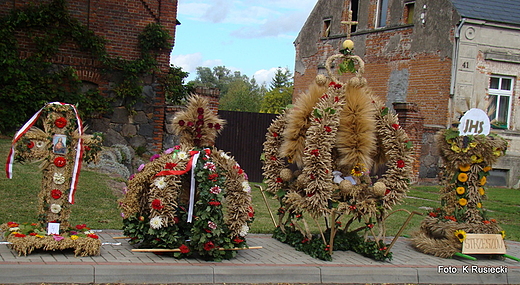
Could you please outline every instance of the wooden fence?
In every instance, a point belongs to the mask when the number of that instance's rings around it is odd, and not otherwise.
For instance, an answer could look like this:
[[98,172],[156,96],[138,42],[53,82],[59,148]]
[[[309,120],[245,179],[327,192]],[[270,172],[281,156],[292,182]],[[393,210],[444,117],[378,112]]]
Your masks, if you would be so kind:
[[263,151],[263,144],[265,140],[265,134],[272,121],[277,115],[273,114],[257,113],[230,111],[225,111],[219,110],[218,113],[221,118],[226,120],[227,124],[215,142],[216,147],[231,154],[244,170],[247,174],[250,182],[262,182],[262,166],[261,155]]

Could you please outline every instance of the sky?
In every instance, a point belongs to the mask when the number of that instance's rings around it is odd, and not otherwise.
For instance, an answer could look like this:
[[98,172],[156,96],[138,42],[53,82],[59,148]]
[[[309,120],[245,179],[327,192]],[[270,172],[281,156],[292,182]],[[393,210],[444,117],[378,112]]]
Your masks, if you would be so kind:
[[287,68],[294,74],[295,51],[293,43],[315,4],[318,0],[179,0],[177,17],[181,24],[177,27],[174,46],[171,56],[171,64],[182,67],[183,71],[191,73],[186,81],[196,79],[196,67],[202,66],[207,67],[224,66],[233,71],[239,71],[250,78],[254,77],[259,84],[266,83],[268,87],[275,72],[278,67]]

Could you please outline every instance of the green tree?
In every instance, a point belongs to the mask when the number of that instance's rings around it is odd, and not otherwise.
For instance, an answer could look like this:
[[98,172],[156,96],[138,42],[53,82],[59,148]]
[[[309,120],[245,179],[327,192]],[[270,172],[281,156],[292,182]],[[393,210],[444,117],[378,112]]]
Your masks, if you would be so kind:
[[184,104],[188,95],[194,91],[194,83],[192,82],[185,84],[185,80],[189,75],[189,73],[182,70],[182,68],[171,65],[168,73],[164,79],[163,84],[165,93],[166,101],[169,103],[180,105]]
[[220,91],[219,109],[233,111],[259,112],[263,96],[266,92],[265,86],[259,86],[254,78],[250,79],[239,71],[233,72],[224,66],[217,66],[212,69],[208,67],[197,67],[197,76],[194,82],[194,86],[201,86],[214,88],[218,88]]
[[270,84],[270,90],[266,93],[264,97],[261,105],[260,112],[265,113],[272,113],[277,114],[281,112],[288,105],[292,103],[292,97],[294,88],[292,75],[288,68],[283,69],[279,67],[276,72],[275,75]]

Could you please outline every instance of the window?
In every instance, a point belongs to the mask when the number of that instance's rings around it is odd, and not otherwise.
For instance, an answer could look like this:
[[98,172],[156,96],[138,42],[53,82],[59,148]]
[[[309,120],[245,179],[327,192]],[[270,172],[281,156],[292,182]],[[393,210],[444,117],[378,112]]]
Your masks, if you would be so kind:
[[407,24],[413,24],[414,22],[414,17],[415,3],[414,1],[410,1],[405,3],[404,19],[404,23]]
[[385,27],[386,25],[387,16],[388,6],[388,0],[380,0],[378,1],[377,18],[376,26],[377,28],[381,27]]
[[515,78],[502,76],[493,75],[490,77],[489,90],[489,110],[488,108],[489,117],[492,123],[492,127],[495,128],[507,129],[509,126],[509,120],[511,108],[511,102],[513,90],[513,79]]
[[331,18],[325,18],[323,21],[324,24],[323,27],[322,37],[329,37],[330,35]]
[[[351,0],[349,3],[348,10],[352,11],[352,21],[358,21],[358,12],[359,0]],[[352,25],[351,28],[351,33],[353,33],[356,31],[357,25]]]

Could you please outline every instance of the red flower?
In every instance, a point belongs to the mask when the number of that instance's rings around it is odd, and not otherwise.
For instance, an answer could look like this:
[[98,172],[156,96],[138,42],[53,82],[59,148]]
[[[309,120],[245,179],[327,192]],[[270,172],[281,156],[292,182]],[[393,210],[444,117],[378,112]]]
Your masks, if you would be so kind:
[[355,205],[351,205],[349,206],[350,210],[356,210],[357,209]]
[[381,251],[383,251],[387,250],[387,247],[383,247],[383,248],[378,249]]
[[184,254],[189,253],[190,251],[189,247],[183,244],[179,247],[180,252]]
[[211,129],[212,127],[213,129],[213,123],[209,123],[208,122],[207,127]]
[[89,151],[92,149],[87,145],[84,146],[84,151]]
[[221,125],[217,123],[214,125],[214,127],[216,130],[220,130],[221,129]]
[[310,154],[316,156],[320,155],[319,154],[319,150],[318,149],[315,149],[311,150]]
[[438,216],[436,213],[432,212],[431,211],[428,215],[431,217],[435,217],[434,218]]
[[197,113],[199,114],[203,114],[204,113],[204,109],[200,107],[197,109]]
[[63,117],[58,117],[60,118],[56,119],[54,123],[56,127],[61,128],[65,127],[67,124],[67,119]]
[[86,236],[94,239],[98,239],[99,237],[95,234],[89,234]]
[[385,194],[386,195],[387,195],[392,191],[390,189],[386,189]]
[[250,205],[248,215],[249,218],[253,218],[254,216],[254,210]]
[[32,236],[36,236],[38,234],[34,232],[32,232],[28,235]]
[[374,224],[367,224],[367,227],[371,229],[374,227]]
[[27,143],[27,148],[32,149],[35,145],[33,141],[29,141],[31,142]]
[[175,163],[166,163],[165,168],[166,169],[172,169],[176,167],[178,165]]
[[392,124],[392,126],[395,130],[399,129],[400,125],[399,127],[399,124]]
[[315,195],[315,193],[313,192],[309,193],[307,193],[307,197],[311,197]]
[[66,164],[66,159],[63,157],[56,157],[54,160],[54,164],[55,166],[60,168],[65,166]]
[[215,246],[213,242],[211,241],[209,241],[205,243],[204,246],[204,250],[209,251],[215,248]]
[[235,244],[239,244],[245,241],[245,240],[238,238],[240,237],[235,237],[233,240],[233,241]]
[[26,237],[26,235],[25,234],[17,233],[13,236],[18,237]]
[[313,180],[315,179],[315,176],[312,172],[310,175],[310,179]]
[[214,206],[220,206],[221,204],[221,202],[212,200],[213,201],[208,202],[209,205]]
[[205,115],[202,114],[198,115],[198,119],[201,120],[205,119],[204,118],[204,116]]
[[211,154],[211,150],[209,149],[204,149],[204,152],[207,153],[205,154],[209,156]]
[[164,208],[160,199],[154,199],[152,202],[152,208],[156,210],[160,210]]
[[173,220],[174,224],[180,223],[178,222],[180,221],[179,216],[178,218],[177,216],[173,218]]
[[77,228],[75,229],[81,230],[86,228],[86,224],[79,224],[75,226]]
[[216,181],[218,176],[219,176],[218,173],[213,173],[208,175],[208,180],[215,181]]
[[402,160],[398,160],[397,162],[397,166],[398,168],[402,168],[405,167],[405,162]]
[[323,127],[325,128],[326,132],[330,132],[333,130],[328,126]]
[[495,223],[497,222],[496,219],[491,219],[490,222]]
[[20,224],[13,222],[9,222],[7,223],[8,227],[12,228],[20,226],[18,225]]
[[188,128],[189,127],[191,127],[195,124],[194,123],[190,121],[190,122],[187,123]]
[[453,216],[445,216],[444,219],[451,220],[455,222],[457,221],[455,217]]
[[333,82],[329,83],[330,88],[331,87],[335,87],[334,88],[338,89],[342,87],[342,85],[334,82]]
[[284,181],[279,177],[276,178],[276,183],[281,183]]
[[179,120],[178,122],[179,126],[184,126],[185,125],[185,121],[183,120]]
[[339,97],[337,96],[334,97],[334,102],[339,102]]
[[303,244],[308,242],[310,240],[308,238],[304,238],[301,242]]
[[275,156],[271,156],[270,159],[274,161],[278,160],[277,159]]
[[278,133],[274,132],[272,134],[273,137],[278,137]]
[[486,220],[484,220],[483,223],[486,224],[486,225],[492,223],[490,221]]
[[57,199],[61,198],[62,194],[62,191],[58,189],[53,189],[51,192],[51,194],[52,198]]
[[321,96],[321,99],[326,99],[329,97],[327,96],[329,95],[325,94]]

